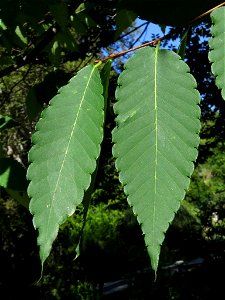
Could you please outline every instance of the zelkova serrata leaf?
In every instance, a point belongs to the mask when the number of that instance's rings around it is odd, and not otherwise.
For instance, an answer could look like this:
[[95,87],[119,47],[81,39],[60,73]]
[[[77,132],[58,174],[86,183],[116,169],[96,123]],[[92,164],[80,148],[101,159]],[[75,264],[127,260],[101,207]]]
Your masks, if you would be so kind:
[[211,17],[212,21],[213,24],[211,29],[212,37],[209,41],[210,50],[209,55],[209,59],[212,64],[212,71],[215,77],[215,82],[218,88],[222,90],[222,96],[225,100],[225,55],[224,57],[225,49],[225,7],[221,7],[221,8],[215,10],[211,13]]
[[104,105],[103,92],[99,73],[96,67],[90,65],[78,72],[76,76],[72,78],[68,84],[60,89],[58,94],[51,100],[50,105],[42,114],[41,118],[37,124],[35,133],[32,138],[34,144],[29,153],[29,160],[31,164],[29,167],[27,177],[31,181],[28,188],[28,193],[31,198],[30,206],[30,210],[33,215],[33,221],[35,228],[39,230],[38,242],[42,264],[49,255],[53,242],[57,235],[59,226],[65,221],[66,217],[73,214],[77,205],[82,202],[84,191],[90,186],[91,175],[94,171],[96,166],[96,160],[100,151],[100,145],[103,135],[103,129],[102,129],[104,117],[103,109]]
[[145,240],[151,260],[152,267],[156,272],[159,258],[160,247],[164,239],[164,234],[178,209],[188,187],[193,168],[193,163],[197,156],[197,148],[199,143],[200,117],[199,101],[200,97],[196,87],[196,83],[187,66],[178,55],[171,51],[148,47],[138,51],[135,56],[130,59],[125,66],[125,70],[119,77],[118,82],[119,86],[116,92],[117,102],[114,107],[117,118],[117,126],[113,132],[113,139],[114,143],[113,152],[115,158],[120,180],[128,197],[128,201],[131,206],[141,225]]

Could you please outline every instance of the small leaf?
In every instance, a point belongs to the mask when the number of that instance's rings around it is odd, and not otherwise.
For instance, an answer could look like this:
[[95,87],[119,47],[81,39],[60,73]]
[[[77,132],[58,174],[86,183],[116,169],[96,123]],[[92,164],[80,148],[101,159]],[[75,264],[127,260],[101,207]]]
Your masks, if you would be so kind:
[[189,27],[184,33],[181,39],[179,47],[177,53],[181,58],[183,60],[184,60],[186,51],[186,46],[188,37]]
[[50,43],[48,48],[50,47],[50,51],[48,51],[48,56],[50,61],[54,66],[58,66],[59,65],[60,55],[61,54],[58,40],[57,41],[57,37],[58,33],[57,32],[55,39]]
[[113,139],[114,143],[113,152],[115,158],[120,180],[128,197],[128,201],[137,217],[145,236],[145,240],[151,260],[152,267],[156,272],[159,258],[160,247],[164,239],[164,235],[177,210],[189,184],[189,178],[193,171],[193,163],[197,156],[197,147],[199,143],[200,115],[199,103],[200,97],[196,89],[196,83],[187,66],[174,52],[147,47],[140,50],[127,63],[124,71],[119,77],[116,97],[118,101],[114,107],[117,118],[117,126],[113,132]]
[[7,28],[1,18],[0,21],[0,27],[2,30],[6,30]]
[[164,36],[166,33],[167,26],[162,24],[159,24],[159,26]]
[[221,7],[221,8],[215,10],[211,13],[211,17],[212,21],[213,24],[211,29],[212,37],[209,41],[210,52],[209,53],[209,59],[212,64],[212,71],[215,77],[215,81],[218,88],[222,90],[222,96],[224,100],[225,98],[225,79],[224,81],[225,75],[225,54],[224,56],[225,50],[225,7]]
[[17,36],[24,45],[28,44],[27,43],[27,37],[25,37],[21,30],[21,29],[18,25],[15,30],[15,32]]
[[17,122],[15,121],[11,118],[7,116],[0,115],[0,130],[7,129],[11,128],[17,125]]
[[37,130],[33,137],[33,141],[34,145],[29,153],[29,159],[31,164],[28,170],[27,177],[31,181],[28,188],[28,194],[31,198],[30,207],[30,211],[34,216],[33,221],[34,225],[39,231],[38,244],[40,247],[40,254],[42,265],[49,254],[54,240],[58,234],[59,225],[65,221],[67,217],[73,214],[77,205],[81,203],[83,198],[84,192],[90,186],[91,175],[94,171],[96,166],[96,160],[99,155],[103,132],[102,128],[104,115],[103,110],[104,102],[102,94],[102,87],[99,73],[96,67],[89,65],[80,71],[76,76],[72,78],[68,84],[59,90],[59,94],[54,97],[50,103],[50,106],[43,112],[40,120],[37,124]]

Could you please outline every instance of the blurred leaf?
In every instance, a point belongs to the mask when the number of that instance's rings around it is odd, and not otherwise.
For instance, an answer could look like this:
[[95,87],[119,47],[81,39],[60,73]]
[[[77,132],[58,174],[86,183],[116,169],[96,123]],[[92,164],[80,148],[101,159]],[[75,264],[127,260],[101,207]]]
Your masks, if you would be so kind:
[[120,10],[119,10],[116,15],[116,28],[115,39],[117,39],[120,35],[123,32],[129,27],[130,27],[136,18],[137,18],[137,14],[131,11],[124,9]]
[[181,40],[177,53],[181,58],[183,60],[184,60],[186,51],[186,46],[188,37],[189,27],[188,30],[186,30],[181,39]]
[[167,26],[162,24],[159,25],[159,26],[163,34],[165,35]]
[[11,158],[0,158],[0,186],[1,186],[5,188],[17,191],[25,191],[27,188],[28,183],[26,177],[26,171],[24,167],[18,162],[15,160]]
[[49,5],[50,9],[51,12],[54,18],[62,30],[67,30],[68,14],[68,8],[67,3],[59,2],[52,4]]
[[27,209],[29,209],[29,204],[30,200],[26,192],[24,191],[17,191],[10,189],[6,189],[7,193],[15,200],[21,205],[25,207]]
[[2,20],[0,18],[0,27],[2,30],[6,30],[7,28]]
[[76,14],[75,14],[72,19],[72,25],[77,33],[81,35],[88,35],[88,29],[92,27],[97,27],[98,25],[92,17],[85,13],[81,12]]
[[102,83],[103,87],[103,91],[104,103],[105,119],[107,114],[108,108],[108,95],[109,81],[111,68],[112,64],[112,60],[108,60],[105,64],[100,73]]
[[0,158],[1,158],[5,157],[5,154],[3,150],[3,146],[0,142]]
[[15,30],[16,35],[17,35],[21,42],[25,45],[27,44],[27,37],[25,37],[21,30],[21,29],[18,25]]
[[29,91],[26,100],[26,109],[29,120],[31,121],[36,120],[34,119],[38,117],[42,110],[42,107],[36,96],[35,89],[35,87],[32,87]]
[[17,125],[18,125],[16,121],[15,121],[11,118],[7,116],[0,115],[0,130],[8,129],[16,126]]
[[[60,55],[61,53],[59,43],[57,39],[57,37],[55,37],[55,39],[51,42],[47,48],[48,48],[48,55],[49,59],[53,66],[54,65],[56,68],[59,64],[60,60]],[[50,52],[49,50],[50,47]]]
[[80,4],[76,10],[77,15],[78,14],[82,12],[89,11],[92,7],[93,9],[94,4],[89,2],[84,3],[84,2]]

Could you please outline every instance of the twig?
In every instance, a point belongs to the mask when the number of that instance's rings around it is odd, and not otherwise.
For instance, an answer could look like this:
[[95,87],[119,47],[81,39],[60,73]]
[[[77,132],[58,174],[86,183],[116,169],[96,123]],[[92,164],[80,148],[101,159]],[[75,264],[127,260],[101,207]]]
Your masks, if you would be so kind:
[[[96,60],[95,63],[97,63],[101,61],[102,62],[104,62],[108,60],[108,59],[112,59],[123,55],[136,50],[150,45],[155,45],[162,40],[172,34],[172,30],[170,33],[154,40],[148,42],[143,44],[126,50],[121,52],[115,53],[113,53],[106,57],[100,60]],[[175,31],[174,29],[173,32]]]
[[147,22],[143,23],[140,25],[134,28],[128,32],[120,36],[120,37],[117,41],[122,39],[132,33],[139,29],[147,24],[149,24],[149,21],[145,21]]
[[146,32],[150,23],[151,22],[147,22],[145,27],[143,31],[142,32],[138,37],[133,43],[131,46],[131,48],[133,48],[135,44],[139,41]]
[[14,84],[11,88],[9,92],[9,94],[12,93],[13,89],[23,81],[25,81],[25,79],[29,73],[31,69],[31,65],[29,65],[28,68],[25,73],[19,81]]
[[195,22],[211,13],[212,12],[216,9],[221,7],[225,5],[225,2],[224,2],[220,4],[204,13],[198,16],[190,21],[190,25]]
[[[171,30],[170,33],[154,40],[148,42],[136,47],[133,47],[127,50],[116,53],[113,53],[106,57],[100,60],[96,60],[95,63],[108,61],[106,60],[111,59],[112,59],[123,55],[141,48],[151,45],[156,45],[156,44],[164,39],[169,37],[172,33],[177,32],[178,28],[175,28]],[[190,25],[197,21],[198,20],[206,16],[216,9],[221,7],[225,5],[225,2],[222,3],[204,13],[193,19],[188,23]]]

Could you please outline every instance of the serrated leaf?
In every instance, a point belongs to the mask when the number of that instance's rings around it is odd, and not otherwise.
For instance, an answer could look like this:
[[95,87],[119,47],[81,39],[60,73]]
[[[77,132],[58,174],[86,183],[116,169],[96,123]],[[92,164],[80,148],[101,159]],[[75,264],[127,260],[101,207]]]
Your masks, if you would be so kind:
[[209,41],[210,52],[209,53],[209,59],[212,64],[212,71],[215,77],[215,82],[218,88],[222,90],[222,96],[225,100],[225,79],[224,81],[225,75],[225,55],[224,57],[225,49],[225,7],[220,7],[222,8],[217,9],[211,13],[211,17],[212,21],[213,24],[211,29],[212,37]]
[[30,211],[34,216],[33,221],[34,225],[39,231],[38,243],[40,247],[40,257],[43,264],[50,252],[54,240],[57,236],[59,225],[63,223],[67,217],[73,214],[77,205],[82,202],[84,192],[90,184],[91,175],[95,169],[96,164],[96,160],[99,155],[103,132],[102,128],[104,115],[103,110],[104,102],[102,94],[102,87],[99,73],[96,67],[89,65],[80,71],[75,77],[71,79],[68,85],[60,89],[58,94],[52,99],[51,104],[42,114],[41,118],[37,125],[37,130],[33,137],[33,141],[34,145],[29,153],[29,159],[31,163],[27,176],[31,181],[28,188],[28,194],[31,198],[30,207]]
[[137,217],[145,236],[145,240],[151,260],[152,267],[156,272],[159,258],[160,247],[164,239],[164,234],[178,209],[181,201],[189,184],[189,178],[193,171],[193,162],[197,156],[197,147],[199,143],[200,120],[199,95],[194,78],[189,73],[189,68],[173,51],[161,50],[149,47],[138,51],[127,63],[124,71],[119,77],[116,97],[118,101],[115,105],[114,110],[117,115],[117,126],[113,132],[113,153],[115,158],[120,180],[128,197],[128,201]]

